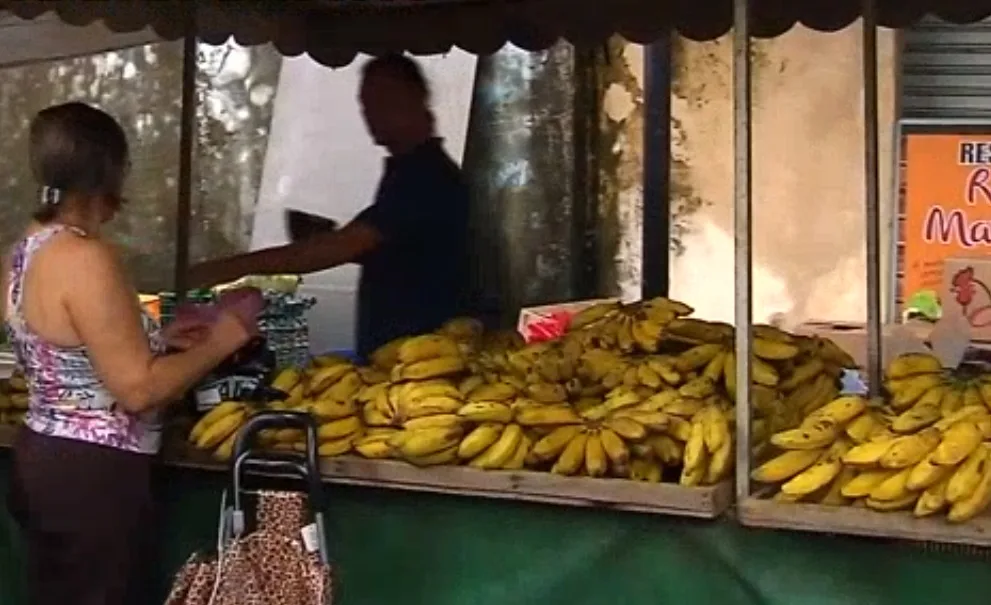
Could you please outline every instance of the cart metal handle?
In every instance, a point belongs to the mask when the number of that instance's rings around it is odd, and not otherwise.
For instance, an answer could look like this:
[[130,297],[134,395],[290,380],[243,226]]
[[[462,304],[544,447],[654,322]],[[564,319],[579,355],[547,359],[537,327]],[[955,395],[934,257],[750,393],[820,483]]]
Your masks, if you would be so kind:
[[[263,411],[253,416],[240,431],[235,442],[232,470],[232,481],[234,505],[235,510],[241,510],[240,496],[243,472],[253,471],[271,476],[275,472],[277,476],[298,478],[306,482],[310,506],[314,511],[322,511],[323,502],[322,493],[322,484],[317,452],[318,442],[316,421],[310,414],[290,411]],[[271,428],[299,428],[305,432],[305,454],[284,454],[262,453],[253,450],[251,446],[260,432]]]

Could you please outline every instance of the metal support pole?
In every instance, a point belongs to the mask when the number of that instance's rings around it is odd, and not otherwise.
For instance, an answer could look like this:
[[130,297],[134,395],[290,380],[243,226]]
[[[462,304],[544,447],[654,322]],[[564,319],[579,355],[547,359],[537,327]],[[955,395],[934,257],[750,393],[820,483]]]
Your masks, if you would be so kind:
[[662,38],[644,48],[644,117],[643,170],[642,257],[642,298],[669,294],[670,232],[671,99],[672,64],[671,59],[671,43],[674,32],[667,32]]
[[752,322],[752,253],[751,238],[752,232],[751,89],[750,36],[748,0],[734,0],[733,60],[734,136],[734,236],[735,260],[735,310],[736,402],[737,438],[736,449],[736,482],[737,502],[744,501],[749,495],[751,417],[750,410]]
[[878,120],[877,45],[876,0],[863,0],[863,41],[862,45],[864,104],[864,153],[866,220],[867,324],[868,345],[867,350],[869,385],[871,396],[879,396],[882,384],[881,264],[880,251],[881,221],[880,217]]
[[193,176],[192,156],[195,148],[196,116],[196,82],[197,60],[196,13],[195,4],[191,3],[187,17],[187,34],[183,42],[179,162],[176,219],[176,242],[174,287],[178,303],[184,300],[187,289],[186,273],[189,265],[192,180]]

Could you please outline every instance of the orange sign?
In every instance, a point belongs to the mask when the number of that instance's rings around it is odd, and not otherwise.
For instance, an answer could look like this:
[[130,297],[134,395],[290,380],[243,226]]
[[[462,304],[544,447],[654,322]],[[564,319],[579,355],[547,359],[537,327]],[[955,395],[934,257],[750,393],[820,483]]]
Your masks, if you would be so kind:
[[905,135],[904,178],[905,196],[903,242],[903,270],[900,292],[902,301],[920,290],[940,291],[943,282],[943,263],[950,257],[991,257],[991,134],[910,133]]

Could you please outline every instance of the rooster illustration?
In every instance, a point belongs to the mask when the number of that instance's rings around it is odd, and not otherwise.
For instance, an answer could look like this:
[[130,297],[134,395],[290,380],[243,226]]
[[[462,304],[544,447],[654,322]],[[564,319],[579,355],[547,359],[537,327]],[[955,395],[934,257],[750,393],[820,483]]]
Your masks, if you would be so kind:
[[[985,283],[975,278],[973,267],[966,267],[956,272],[951,279],[951,291],[964,316],[972,327],[978,328],[991,326],[991,291]],[[972,306],[979,293],[984,302],[978,306]]]

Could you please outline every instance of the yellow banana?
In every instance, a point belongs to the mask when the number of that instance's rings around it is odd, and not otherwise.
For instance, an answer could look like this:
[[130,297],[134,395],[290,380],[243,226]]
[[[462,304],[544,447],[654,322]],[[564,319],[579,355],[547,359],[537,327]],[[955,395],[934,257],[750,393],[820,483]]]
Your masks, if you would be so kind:
[[609,461],[606,455],[602,439],[598,433],[590,433],[586,441],[585,452],[585,469],[589,476],[594,477],[600,477],[605,475],[609,467]]
[[630,457],[630,450],[622,439],[613,430],[604,427],[600,430],[599,437],[605,453],[614,466],[619,467],[623,467],[628,464]]
[[502,468],[506,470],[519,470],[524,468],[528,456],[533,444],[532,440],[528,436],[524,435],[517,447],[516,451],[507,461]]
[[956,412],[963,407],[963,397],[961,392],[954,388],[948,389],[940,403],[941,412],[944,416],[948,416]]
[[772,361],[784,361],[792,359],[798,355],[800,351],[798,347],[793,344],[756,337],[753,341],[752,346],[754,355],[762,359]]
[[392,457],[393,451],[389,443],[390,434],[378,434],[376,435],[367,435],[357,440],[354,444],[354,448],[357,453],[366,458],[373,459],[382,459]]
[[970,494],[964,498],[954,501],[947,516],[947,520],[953,523],[961,523],[969,520],[986,510],[991,502],[991,462],[990,453],[985,451],[984,461],[979,471],[979,480]]
[[988,410],[982,406],[973,406],[971,407],[963,407],[959,408],[953,412],[945,415],[944,418],[933,425],[934,428],[942,432],[946,432],[950,427],[958,423],[966,421],[976,422],[983,417],[988,417]]
[[857,473],[856,469],[849,467],[844,467],[843,469],[831,483],[829,489],[819,503],[828,506],[841,506],[848,503],[848,499],[842,495],[842,488],[853,479]]
[[933,424],[941,418],[942,414],[939,404],[926,404],[921,400],[910,408],[895,418],[890,426],[892,430],[899,433],[909,433],[917,431]]
[[946,499],[951,505],[967,500],[975,491],[981,482],[981,478],[988,463],[989,445],[980,444],[956,470],[950,478],[946,489]]
[[551,383],[536,383],[527,385],[527,395],[532,399],[538,402],[551,404],[567,402],[568,397],[568,393],[563,385]]
[[375,367],[384,370],[389,370],[399,362],[398,351],[401,346],[409,337],[402,337],[384,344],[371,353],[370,360]]
[[869,412],[865,412],[847,424],[845,428],[846,435],[857,444],[865,443],[879,430],[883,427],[883,423],[873,414]]
[[424,399],[436,397],[444,397],[461,401],[463,396],[460,390],[453,383],[446,379],[440,378],[408,383],[404,384],[397,392],[397,397],[403,402],[415,402]]
[[513,411],[511,407],[505,403],[495,402],[470,402],[460,407],[457,412],[458,415],[467,420],[473,422],[486,422],[507,423],[511,421],[513,417]]
[[984,402],[978,387],[972,384],[964,388],[962,395],[962,403],[964,407],[971,406],[983,405]]
[[841,493],[843,497],[854,499],[868,496],[875,489],[885,481],[898,473],[898,471],[886,470],[868,470],[858,474],[841,488]]
[[357,414],[358,408],[356,400],[352,399],[344,401],[329,399],[319,399],[306,405],[305,409],[316,418],[321,421],[330,420],[334,420]]
[[912,471],[912,468],[906,468],[897,472],[893,475],[885,479],[872,490],[869,495],[870,499],[878,501],[895,501],[900,500],[910,493],[910,491],[907,486],[908,479]]
[[518,395],[518,390],[512,385],[502,382],[489,384],[482,384],[468,391],[467,398],[468,402],[477,401],[490,401],[503,402],[510,401]]
[[215,423],[219,420],[225,417],[236,413],[245,409],[245,404],[238,402],[226,401],[220,403],[210,410],[196,422],[190,432],[189,439],[192,443],[197,443],[201,438],[204,432]]
[[287,368],[279,372],[270,385],[273,388],[288,394],[290,390],[302,381],[303,377],[302,372],[295,368]]
[[444,396],[433,396],[406,402],[401,409],[401,414],[406,420],[441,414],[453,414],[459,412],[463,405],[460,399]]
[[329,388],[342,378],[347,375],[355,372],[355,368],[350,363],[335,365],[318,369],[308,381],[305,387],[305,395],[313,395],[320,393]]
[[780,390],[787,392],[792,391],[800,385],[813,379],[825,370],[825,365],[822,360],[817,357],[814,357],[797,366],[788,377],[781,381],[778,386]]
[[698,345],[680,354],[675,361],[675,368],[680,372],[689,372],[703,368],[718,354],[724,350],[723,344],[706,343]]
[[[683,455],[683,445],[679,442],[667,435],[655,435],[648,438],[647,443],[651,448],[654,454],[663,464],[673,466],[681,463]],[[610,431],[603,431],[604,436]],[[610,450],[607,447],[607,454]],[[607,441],[604,440],[604,446]]]
[[817,462],[782,485],[781,491],[788,495],[795,496],[804,496],[812,493],[824,487],[834,480],[843,469],[842,457],[849,448],[849,444],[843,439],[833,444],[829,449]]
[[913,467],[907,481],[907,487],[909,490],[916,491],[924,490],[950,476],[954,472],[954,467],[950,466],[942,466],[934,463],[935,451],[934,451]]
[[318,431],[318,436],[321,441],[325,441],[339,439],[353,434],[361,430],[362,426],[362,421],[356,415],[320,424]]
[[892,393],[891,404],[895,409],[903,409],[907,408],[917,401],[922,395],[930,389],[941,384],[943,379],[940,374],[921,374],[923,375],[913,376],[895,381],[888,381],[888,389]]
[[425,467],[450,464],[457,460],[457,445],[446,448],[434,453],[423,456],[407,458],[410,463],[421,467]]
[[461,428],[432,428],[415,431],[403,431],[392,436],[389,442],[392,447],[408,458],[418,458],[432,454],[459,444],[462,433]]
[[407,420],[403,424],[403,428],[409,430],[417,430],[429,428],[445,428],[460,427],[465,422],[463,418],[454,413],[446,413],[419,417]]
[[437,358],[454,357],[460,357],[461,353],[458,342],[444,335],[434,334],[425,334],[407,339],[398,346],[397,355],[398,361],[403,364],[412,364]]
[[644,425],[628,417],[611,417],[606,419],[603,423],[605,427],[610,429],[625,439],[635,441],[642,439],[647,435],[647,430]]
[[535,443],[532,448],[531,453],[537,460],[542,461],[550,460],[559,456],[570,442],[583,431],[583,427],[576,425],[569,425],[556,428]]
[[756,357],[751,359],[751,372],[753,380],[756,384],[771,387],[779,386],[780,377],[776,369],[768,363]]
[[393,368],[393,379],[419,381],[456,375],[464,372],[467,366],[464,359],[460,355],[439,357],[423,361],[419,361],[407,364],[400,364]]
[[321,457],[332,457],[342,455],[351,451],[358,436],[356,433],[348,436],[321,442],[318,448],[318,455]]
[[941,511],[947,506],[946,492],[949,478],[947,477],[926,489],[920,494],[913,513],[917,517],[925,517]]
[[659,483],[662,479],[663,469],[659,464],[653,461],[644,459],[633,459],[629,465],[628,477],[632,480],[653,483]]
[[728,351],[725,357],[723,376],[726,391],[731,400],[735,401],[737,388],[736,373],[736,357],[734,351]]
[[221,461],[228,461],[232,458],[234,447],[236,443],[237,433],[235,432],[228,436],[217,448],[213,453],[214,458]]
[[195,442],[195,446],[199,449],[211,449],[217,446],[238,430],[242,425],[247,417],[247,409],[243,407],[218,419],[214,422],[208,425],[198,436]]
[[552,473],[564,475],[573,475],[579,472],[583,465],[585,460],[585,449],[588,437],[586,433],[580,432],[571,439],[566,445],[551,470]]
[[818,449],[828,446],[838,437],[840,430],[836,425],[827,421],[820,421],[810,426],[783,431],[772,435],[771,440],[772,444],[782,449]]
[[494,469],[501,468],[517,451],[519,445],[524,436],[522,426],[515,424],[509,424],[502,431],[497,441],[469,463],[473,468],[488,469]]
[[495,423],[487,423],[477,427],[466,436],[462,440],[459,446],[458,457],[462,459],[469,460],[474,458],[479,455],[495,443],[501,437],[503,430],[503,426]]
[[883,512],[888,512],[908,509],[913,507],[917,500],[919,494],[908,492],[899,498],[888,500],[879,500],[869,497],[865,502],[866,507],[872,510]]
[[885,373],[887,378],[896,380],[920,374],[937,373],[942,370],[942,363],[938,358],[933,355],[924,353],[912,353],[902,355],[890,362]]
[[867,401],[861,396],[843,396],[831,401],[815,411],[802,422],[802,426],[813,426],[817,422],[823,420],[839,426],[844,426],[865,411],[867,407]]
[[712,452],[707,465],[705,476],[703,482],[710,485],[713,485],[725,479],[732,469],[734,448],[734,441],[730,438],[722,442],[719,448]]
[[946,466],[954,466],[965,460],[973,451],[979,447],[982,440],[981,432],[973,421],[961,421],[951,426],[943,433],[942,438],[932,455],[933,463]]
[[682,442],[687,442],[691,434],[691,422],[676,416],[671,416],[669,419],[669,425],[665,432],[672,437]]
[[472,374],[461,381],[458,386],[459,392],[465,397],[469,397],[470,393],[478,388],[487,384],[484,377],[477,374]]
[[813,450],[787,450],[767,461],[751,472],[751,479],[763,483],[776,483],[788,480],[811,466],[820,459],[825,450],[820,448]]
[[917,434],[898,437],[893,440],[890,446],[878,461],[882,467],[892,469],[900,469],[915,465],[938,446],[940,441],[940,433],[934,429],[930,428],[924,430]]
[[545,426],[569,424],[577,424],[581,423],[581,418],[572,408],[565,405],[547,405],[549,406],[531,407],[527,407],[519,408],[516,414],[518,422],[525,426]]

